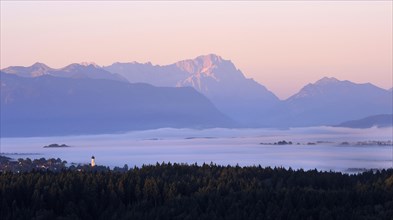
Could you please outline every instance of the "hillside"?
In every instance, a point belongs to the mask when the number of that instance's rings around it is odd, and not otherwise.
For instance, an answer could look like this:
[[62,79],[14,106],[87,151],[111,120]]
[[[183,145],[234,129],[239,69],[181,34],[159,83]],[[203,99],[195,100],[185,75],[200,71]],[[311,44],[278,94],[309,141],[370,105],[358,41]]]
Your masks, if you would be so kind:
[[375,126],[378,127],[392,127],[393,125],[393,115],[391,114],[385,114],[381,115],[377,115],[371,116],[357,120],[347,121],[336,125],[336,127],[340,127],[359,128],[370,128]]
[[109,80],[82,78],[84,79],[61,78],[48,75],[32,78],[19,77],[15,75],[1,73],[1,136],[36,136],[82,134],[95,133],[108,133],[165,127],[185,127],[194,128],[217,127],[229,127],[233,125],[231,120],[218,111],[211,102],[192,88],[170,88],[156,87],[146,84],[133,84]]

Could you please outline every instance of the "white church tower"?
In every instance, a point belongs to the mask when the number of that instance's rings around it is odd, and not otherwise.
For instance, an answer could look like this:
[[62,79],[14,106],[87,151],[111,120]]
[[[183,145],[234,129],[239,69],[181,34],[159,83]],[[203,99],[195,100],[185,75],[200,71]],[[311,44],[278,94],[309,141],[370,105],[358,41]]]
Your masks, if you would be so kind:
[[94,167],[95,165],[95,158],[93,155],[91,158],[91,167]]

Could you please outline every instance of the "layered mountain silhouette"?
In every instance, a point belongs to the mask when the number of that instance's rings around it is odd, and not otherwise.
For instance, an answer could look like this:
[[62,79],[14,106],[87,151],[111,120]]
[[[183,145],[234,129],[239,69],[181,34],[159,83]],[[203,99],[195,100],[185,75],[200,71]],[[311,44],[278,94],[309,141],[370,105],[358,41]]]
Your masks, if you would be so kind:
[[328,125],[333,125],[346,120],[356,119],[376,114],[392,113],[392,91],[385,90],[370,84],[359,84],[326,77],[312,84],[308,84],[296,94],[286,100],[281,101],[272,93],[263,86],[251,79],[247,79],[241,71],[237,69],[231,61],[223,59],[219,56],[211,54],[204,56],[200,56],[194,59],[180,61],[174,64],[163,66],[148,64],[133,63],[116,63],[104,68],[113,73],[117,73],[123,76],[131,82],[143,82],[159,86],[183,87],[188,86],[192,87],[206,96],[216,105],[218,109],[244,126],[280,127]]
[[192,88],[171,88],[156,87],[146,84],[134,84],[112,80],[81,78],[77,79],[57,77],[47,75],[31,78],[1,73],[1,136],[32,136],[107,133],[126,131],[136,129],[148,129],[166,127],[185,128],[231,127],[234,123],[220,112],[216,108],[209,100]]
[[356,120],[348,121],[336,125],[336,127],[341,127],[358,128],[362,128],[381,127],[392,127],[393,125],[393,115],[391,114],[384,114],[382,115],[375,115],[360,119]]
[[361,84],[326,77],[305,86],[297,93],[285,100],[280,100],[271,92],[255,81],[247,78],[232,62],[211,54],[162,66],[147,63],[143,64],[135,62],[125,63],[117,63],[104,67],[89,63],[72,64],[60,69],[53,69],[39,62],[29,67],[13,66],[2,70],[1,79],[1,115],[2,131],[2,135],[14,135],[19,132],[26,136],[27,133],[43,131],[53,134],[68,133],[101,133],[163,127],[191,127],[195,128],[212,127],[289,127],[331,125],[337,125],[344,121],[356,120],[372,115],[393,114],[393,91],[380,88],[369,83]]
[[210,55],[200,56],[194,59],[184,60],[170,65],[162,66],[158,65],[154,66],[150,63],[143,64],[134,62],[130,63],[115,63],[111,66],[103,67],[108,71],[119,74],[126,78],[129,82],[142,82],[151,84],[157,86],[182,87],[192,87],[207,97],[216,105],[219,110],[244,126],[257,126],[266,125],[266,116],[276,108],[281,102],[274,94],[252,79],[247,79],[241,71],[237,69],[231,61],[223,59],[219,56],[210,53]]

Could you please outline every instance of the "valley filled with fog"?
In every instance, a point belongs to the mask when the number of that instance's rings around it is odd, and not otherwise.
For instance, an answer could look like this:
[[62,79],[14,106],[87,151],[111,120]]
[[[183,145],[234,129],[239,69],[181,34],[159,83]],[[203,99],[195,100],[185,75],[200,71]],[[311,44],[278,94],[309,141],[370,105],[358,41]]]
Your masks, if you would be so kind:
[[[122,63],[116,62],[109,66],[100,66],[96,64],[74,63],[59,69],[52,68],[42,63],[36,63],[31,66],[11,66],[1,70],[1,118],[0,134],[2,155],[14,158],[59,158],[68,161],[68,165],[89,164],[91,156],[95,156],[97,165],[122,167],[126,164],[130,167],[165,162],[194,164],[213,163],[221,165],[263,166],[356,172],[366,169],[380,169],[392,167],[392,89],[387,90],[369,83],[357,83],[332,77],[325,77],[307,85],[287,99],[281,100],[264,86],[243,74],[232,61],[215,54],[208,54],[162,66],[135,62]],[[63,145],[71,147],[43,147]]]
[[[73,163],[82,164],[89,164],[91,156],[95,156],[97,164],[111,167],[127,165],[131,167],[164,162],[179,163],[196,163],[200,164],[212,162],[221,165],[233,165],[248,166],[257,165],[274,167],[278,166],[307,169],[330,170],[347,172],[353,170],[390,168],[392,164],[392,145],[386,145],[370,144],[370,141],[381,141],[385,144],[392,140],[392,128],[379,128],[361,129],[322,127],[312,127],[308,128],[296,128],[284,130],[270,129],[227,129],[221,128],[197,130],[193,129],[177,129],[169,128],[114,134],[47,137],[17,138],[1,138],[1,154],[13,158],[60,158],[67,161],[69,166]],[[71,147],[57,148],[43,148],[52,143],[65,144]],[[279,141],[285,141],[294,143],[290,145],[274,145]],[[360,146],[359,142],[368,143]]]

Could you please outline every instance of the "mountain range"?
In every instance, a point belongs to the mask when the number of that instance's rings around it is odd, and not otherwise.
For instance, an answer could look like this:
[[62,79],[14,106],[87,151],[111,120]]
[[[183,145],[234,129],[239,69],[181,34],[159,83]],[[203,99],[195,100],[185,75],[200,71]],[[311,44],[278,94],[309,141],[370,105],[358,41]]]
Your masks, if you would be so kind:
[[[154,128],[165,126],[182,127],[212,127],[216,126],[227,127],[285,127],[331,125],[336,125],[342,122],[380,114],[392,114],[393,91],[380,88],[369,83],[361,84],[326,77],[305,86],[297,93],[285,100],[281,100],[265,87],[252,79],[247,78],[232,62],[214,54],[209,54],[163,66],[137,62],[117,63],[105,67],[101,67],[93,63],[72,64],[60,69],[53,69],[41,63],[36,63],[30,67],[14,66],[1,70],[1,96],[2,122],[16,120],[22,123],[24,118],[42,120],[38,117],[44,109],[37,107],[39,104],[50,110],[48,116],[57,112],[63,112],[55,117],[60,118],[72,118],[80,112],[78,120],[83,121],[83,116],[92,116],[91,120],[108,119],[106,130],[113,131]],[[149,117],[140,115],[150,111]],[[90,121],[84,130],[88,130]],[[167,115],[160,114],[165,110]],[[117,106],[112,108],[102,106]],[[104,129],[96,132],[105,132]],[[53,119],[48,118],[47,123]],[[90,115],[85,110],[89,109]],[[120,116],[114,119],[114,115]]]
[[343,121],[352,120],[377,114],[392,113],[392,90],[384,90],[369,83],[363,84],[358,84],[348,81],[341,81],[337,79],[325,77],[304,87],[297,93],[285,100],[280,100],[270,91],[252,79],[247,79],[241,71],[237,69],[231,61],[223,59],[219,56],[211,54],[162,66],[149,63],[143,64],[134,62],[128,63],[116,63],[103,68],[110,72],[121,75],[131,82],[143,82],[158,86],[182,87],[189,86],[194,88],[207,97],[216,105],[219,110],[241,124],[247,127],[276,127],[303,126],[334,125]]
[[118,74],[111,73],[105,70],[94,63],[82,63],[80,64],[74,63],[62,68],[58,69],[51,68],[46,65],[38,62],[29,67],[17,66],[11,66],[0,71],[10,74],[14,74],[23,77],[32,78],[47,75],[58,77],[69,78],[75,78],[82,79],[80,78],[103,79],[119,81],[128,82],[125,78]]
[[266,118],[265,115],[279,105],[280,101],[274,94],[252,79],[247,79],[244,75],[231,61],[223,59],[219,56],[210,53],[209,55],[201,56],[192,59],[180,61],[173,64],[162,66],[156,65],[154,66],[150,63],[143,64],[134,62],[130,63],[117,63],[103,68],[112,73],[121,75],[131,82],[142,82],[157,86],[180,87],[192,87],[210,99],[217,107],[222,112],[244,126],[258,126],[263,125]]

